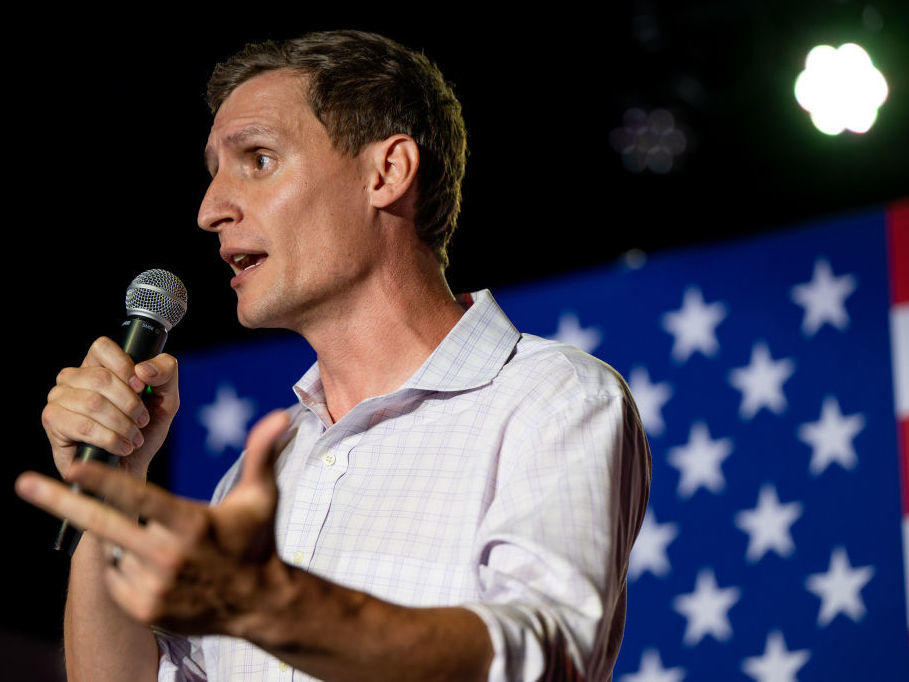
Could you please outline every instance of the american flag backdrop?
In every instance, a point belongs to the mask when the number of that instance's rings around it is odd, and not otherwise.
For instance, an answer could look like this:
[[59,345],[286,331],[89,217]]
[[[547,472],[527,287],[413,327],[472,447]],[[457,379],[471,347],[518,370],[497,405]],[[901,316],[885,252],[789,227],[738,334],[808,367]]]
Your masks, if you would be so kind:
[[[519,330],[572,343],[614,365],[629,381],[650,439],[653,456],[651,504],[630,563],[627,629],[614,678],[622,682],[675,682],[681,680],[909,680],[909,455],[909,203],[904,203],[747,240],[664,253],[566,277],[492,292]],[[181,406],[171,445],[172,488],[180,494],[207,499],[218,479],[238,455],[249,426],[266,411],[295,402],[291,386],[315,359],[306,342],[290,337],[181,357]]]

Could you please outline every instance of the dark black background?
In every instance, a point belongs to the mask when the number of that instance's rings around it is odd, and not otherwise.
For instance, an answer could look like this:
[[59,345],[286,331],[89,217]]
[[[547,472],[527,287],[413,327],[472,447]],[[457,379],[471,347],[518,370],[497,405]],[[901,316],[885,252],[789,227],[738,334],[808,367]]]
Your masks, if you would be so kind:
[[[349,27],[378,31],[427,53],[454,83],[465,110],[470,150],[461,224],[451,249],[450,283],[455,291],[501,287],[566,271],[607,264],[632,248],[650,252],[709,240],[733,238],[909,196],[909,77],[909,12],[900,0],[873,3],[827,0],[792,2],[706,1],[605,3],[587,13],[568,5],[534,13],[527,4],[509,11],[459,6],[384,7],[370,11],[304,9],[278,16],[216,7],[211,18],[190,21],[171,11],[132,9],[130,16],[78,14],[31,17],[6,30],[3,46],[6,177],[3,210],[10,247],[7,256],[6,366],[8,447],[3,461],[4,515],[10,530],[4,569],[5,605],[0,629],[54,641],[60,632],[67,563],[49,550],[57,522],[14,498],[13,477],[26,468],[53,471],[39,416],[58,369],[78,363],[94,336],[116,331],[126,285],[137,272],[163,266],[182,276],[190,293],[190,312],[168,344],[172,353],[272,332],[247,332],[237,322],[228,271],[217,255],[217,238],[195,228],[196,210],[208,180],[200,157],[211,120],[202,96],[211,67],[251,40],[293,37],[309,30]],[[821,136],[794,100],[792,86],[812,45],[853,41],[864,45],[890,84],[890,97],[868,135]],[[629,106],[669,108],[690,140],[678,168],[666,175],[628,173],[607,139]],[[167,463],[164,455],[152,474],[162,481]]]

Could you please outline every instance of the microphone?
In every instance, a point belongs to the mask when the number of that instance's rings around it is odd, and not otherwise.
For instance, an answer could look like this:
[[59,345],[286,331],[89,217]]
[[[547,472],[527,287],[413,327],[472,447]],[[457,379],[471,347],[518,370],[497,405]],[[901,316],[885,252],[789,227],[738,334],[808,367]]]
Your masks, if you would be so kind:
[[[162,351],[169,332],[183,317],[187,309],[187,291],[181,280],[167,270],[153,269],[141,273],[132,280],[126,292],[125,303],[127,316],[121,327],[122,336],[121,347],[136,364],[154,357]],[[120,457],[109,453],[98,447],[82,443],[78,445],[74,461],[100,461],[115,467]],[[68,520],[63,520],[54,545],[55,550],[66,549],[71,557],[81,537],[81,532],[72,526]],[[79,486],[73,483],[72,490],[78,492]]]

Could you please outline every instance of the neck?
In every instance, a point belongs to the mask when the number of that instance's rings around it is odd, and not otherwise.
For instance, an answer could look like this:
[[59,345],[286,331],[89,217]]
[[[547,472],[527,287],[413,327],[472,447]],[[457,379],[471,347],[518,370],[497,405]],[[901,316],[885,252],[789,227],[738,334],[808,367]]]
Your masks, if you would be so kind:
[[387,394],[398,388],[418,369],[454,326],[464,312],[451,293],[438,262],[427,251],[413,254],[413,263],[377,272],[333,304],[330,310],[321,310],[318,319],[310,321],[300,331],[316,351],[328,409],[334,422],[338,421],[358,403],[370,397]]

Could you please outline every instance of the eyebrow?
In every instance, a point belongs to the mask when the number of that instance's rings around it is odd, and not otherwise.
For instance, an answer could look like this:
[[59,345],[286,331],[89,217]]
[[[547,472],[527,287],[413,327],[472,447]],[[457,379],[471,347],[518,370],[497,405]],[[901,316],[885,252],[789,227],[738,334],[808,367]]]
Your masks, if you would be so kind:
[[[250,125],[231,133],[224,138],[224,142],[226,146],[236,148],[241,146],[250,139],[258,137],[268,137],[275,138],[279,136],[276,130],[269,127],[260,125]],[[206,167],[211,168],[216,162],[216,156],[212,145],[206,145],[203,155]]]

